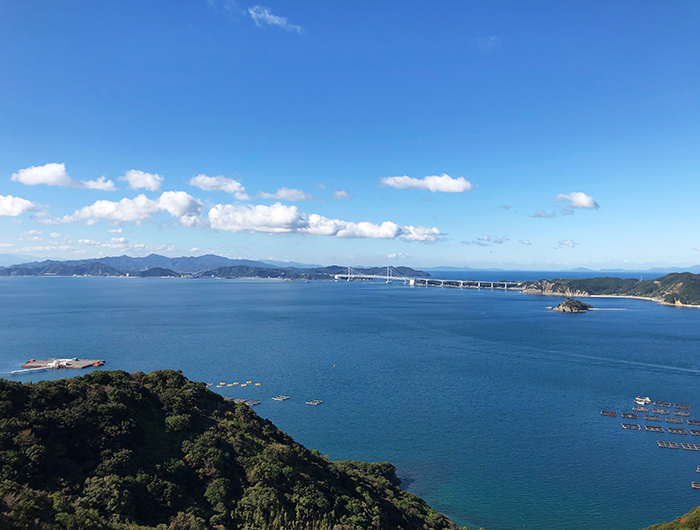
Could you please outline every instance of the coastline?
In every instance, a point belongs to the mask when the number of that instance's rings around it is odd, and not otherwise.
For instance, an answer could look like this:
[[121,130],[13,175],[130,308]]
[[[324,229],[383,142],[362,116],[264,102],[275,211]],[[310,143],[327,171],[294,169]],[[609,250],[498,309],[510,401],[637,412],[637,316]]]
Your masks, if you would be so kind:
[[603,295],[597,295],[581,294],[569,295],[561,293],[549,292],[529,292],[524,289],[521,292],[528,295],[551,296],[565,298],[569,296],[574,296],[582,298],[621,298],[642,300],[649,301],[653,301],[661,305],[672,307],[695,308],[700,308],[700,305],[688,304],[684,304],[679,302],[673,303],[668,303],[658,298],[636,296],[632,295],[617,295],[613,294]]

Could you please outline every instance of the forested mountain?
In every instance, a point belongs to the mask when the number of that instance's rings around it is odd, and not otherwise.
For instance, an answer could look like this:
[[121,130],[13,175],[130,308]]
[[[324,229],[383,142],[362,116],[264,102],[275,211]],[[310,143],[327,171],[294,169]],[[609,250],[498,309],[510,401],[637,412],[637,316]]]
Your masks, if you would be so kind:
[[82,377],[24,384],[0,379],[0,529],[73,530],[250,530],[457,529],[449,519],[433,510],[418,497],[399,489],[394,467],[387,463],[331,462],[316,451],[306,449],[244,404],[235,404],[175,371],[138,373],[96,371]]

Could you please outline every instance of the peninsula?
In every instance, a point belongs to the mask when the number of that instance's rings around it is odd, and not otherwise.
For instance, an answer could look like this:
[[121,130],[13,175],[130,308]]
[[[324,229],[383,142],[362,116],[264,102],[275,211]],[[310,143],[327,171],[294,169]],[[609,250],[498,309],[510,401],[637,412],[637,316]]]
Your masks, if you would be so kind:
[[521,288],[525,294],[531,294],[576,297],[604,296],[613,297],[628,297],[650,299],[666,305],[685,306],[700,306],[700,274],[685,273],[672,273],[653,280],[624,279],[611,277],[602,277],[586,279],[558,279],[523,282]]

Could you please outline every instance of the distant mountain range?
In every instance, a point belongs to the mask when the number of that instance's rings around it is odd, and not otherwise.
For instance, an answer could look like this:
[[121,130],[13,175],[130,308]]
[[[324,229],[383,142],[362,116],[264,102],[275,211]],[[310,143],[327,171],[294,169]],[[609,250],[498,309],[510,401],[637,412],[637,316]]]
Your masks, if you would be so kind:
[[[255,278],[318,279],[330,279],[333,275],[346,272],[347,268],[340,266],[318,267],[305,265],[299,268],[290,266],[281,267],[254,260],[235,260],[213,255],[171,258],[155,254],[140,258],[123,256],[94,259],[61,261],[49,260],[26,263],[7,267],[0,267],[0,276],[127,276],[150,277],[174,277],[183,276],[227,278]],[[395,267],[400,273],[414,277],[428,277],[429,273],[405,267]],[[383,266],[362,269],[356,268],[360,272],[373,275],[384,275],[386,270]]]

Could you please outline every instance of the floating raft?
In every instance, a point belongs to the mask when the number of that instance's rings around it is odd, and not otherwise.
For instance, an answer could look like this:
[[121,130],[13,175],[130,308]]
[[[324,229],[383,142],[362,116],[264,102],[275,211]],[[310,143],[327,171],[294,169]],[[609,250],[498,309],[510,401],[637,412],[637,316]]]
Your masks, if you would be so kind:
[[319,405],[323,403],[323,401],[313,399],[315,400],[310,400],[306,401],[306,404],[315,406]]
[[654,401],[653,404],[655,406],[661,407],[665,407],[667,408],[671,406],[671,402]]
[[656,414],[669,414],[669,410],[668,409],[664,409],[654,408],[652,411]]
[[672,434],[677,434],[686,435],[688,434],[686,430],[685,429],[675,428],[668,428],[668,432]]
[[[664,441],[657,441],[657,445],[662,448],[666,448],[677,449],[679,448],[679,446],[676,442]],[[688,445],[692,445],[690,444],[682,444],[683,446]]]
[[223,398],[226,400],[232,401],[235,403],[243,403],[247,405],[252,407],[253,406],[258,405],[262,402],[259,401],[242,399],[243,398]]
[[695,425],[700,426],[700,420],[689,419],[688,418],[687,423],[691,425]]
[[633,410],[635,411],[642,412],[649,412],[649,408],[647,407],[637,406],[633,406]]
[[641,430],[641,429],[640,425],[636,424],[623,423],[621,424],[623,428],[623,429],[634,430]]
[[68,369],[83,369],[89,367],[97,367],[105,365],[105,360],[69,358],[48,358],[40,360],[32,359],[21,365],[22,368],[45,368]]
[[691,409],[691,405],[683,404],[674,404],[674,408],[679,409],[689,410]]
[[644,415],[644,419],[648,421],[654,421],[661,422],[662,420],[663,419],[659,416],[649,415]]
[[683,449],[688,450],[696,451],[700,451],[700,444],[699,444],[682,443],[681,445]]
[[647,431],[654,432],[658,432],[663,433],[664,431],[665,430],[661,427],[645,425],[646,432]]
[[685,417],[690,416],[690,412],[684,411],[680,411],[674,411],[673,414],[677,416],[683,416]]
[[691,483],[691,487],[694,489],[700,489],[700,482],[696,482],[694,481],[692,482]]
[[683,424],[684,422],[685,421],[681,418],[669,417],[667,419],[666,417],[666,422],[670,423],[679,424]]
[[699,473],[700,473],[700,467],[699,465],[696,471]]
[[606,416],[617,417],[617,412],[615,411],[601,410],[601,415]]
[[638,414],[634,413],[632,413],[622,412],[621,415],[623,418],[634,419],[638,419]]
[[286,396],[280,395],[272,398],[272,400],[279,401],[284,401],[290,399],[290,396]]
[[690,434],[694,436],[700,436],[700,430],[697,430],[689,429]]

